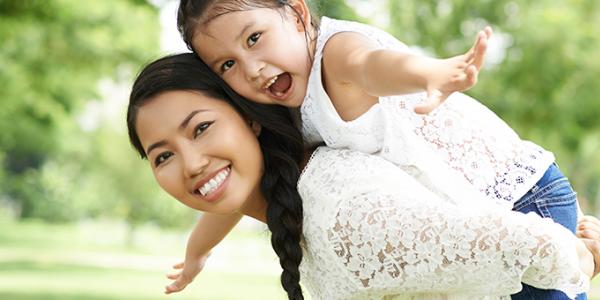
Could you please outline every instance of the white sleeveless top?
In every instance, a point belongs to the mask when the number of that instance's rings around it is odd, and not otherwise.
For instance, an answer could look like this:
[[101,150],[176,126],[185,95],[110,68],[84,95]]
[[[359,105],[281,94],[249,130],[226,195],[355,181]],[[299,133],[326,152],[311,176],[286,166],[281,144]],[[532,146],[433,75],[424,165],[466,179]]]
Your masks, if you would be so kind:
[[540,288],[561,290],[571,297],[588,290],[589,278],[580,271],[575,246],[576,238],[570,231],[548,219],[543,219],[533,213],[526,214],[500,209],[480,199],[468,198],[446,200],[437,196],[395,165],[379,156],[351,150],[320,147],[313,154],[298,181],[298,190],[303,200],[303,243],[304,255],[300,268],[302,282],[313,300],[362,299],[511,299],[507,296],[521,290],[521,282]]
[[[382,48],[409,51],[408,47],[384,31],[367,25],[322,17],[314,61],[309,80],[306,97],[301,107],[302,129],[305,141],[310,146],[323,142],[333,148],[348,148],[379,155],[395,163],[418,178],[421,182],[435,191],[435,186],[441,186],[436,193],[451,194],[452,185],[459,181],[467,182],[489,199],[497,203],[503,202],[508,208],[526,193],[541,177],[554,160],[553,154],[530,142],[524,141],[505,123],[491,111],[474,99],[462,93],[454,93],[439,107],[428,115],[414,114],[413,107],[425,99],[425,93],[380,98],[379,102],[357,119],[347,122],[340,118],[323,87],[321,76],[322,50],[329,38],[339,32],[357,32],[376,41]],[[444,176],[437,174],[441,164],[453,170]]]

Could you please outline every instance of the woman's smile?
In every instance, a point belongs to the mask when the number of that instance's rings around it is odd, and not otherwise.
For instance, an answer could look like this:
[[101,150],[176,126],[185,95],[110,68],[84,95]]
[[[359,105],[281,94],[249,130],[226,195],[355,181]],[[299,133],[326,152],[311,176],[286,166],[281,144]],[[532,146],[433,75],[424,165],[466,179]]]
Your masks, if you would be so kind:
[[193,193],[196,195],[200,196],[202,200],[210,202],[218,201],[223,193],[227,186],[229,177],[231,173],[230,165],[213,173],[200,181],[194,186]]
[[140,108],[136,126],[140,140],[146,151],[156,179],[161,187],[172,196],[191,208],[212,213],[226,213],[239,212],[246,207],[246,201],[258,192],[263,169],[262,162],[262,154],[257,138],[258,131],[254,131],[249,122],[244,118],[230,105],[224,101],[207,96],[199,92],[183,91],[168,91],[154,97]]

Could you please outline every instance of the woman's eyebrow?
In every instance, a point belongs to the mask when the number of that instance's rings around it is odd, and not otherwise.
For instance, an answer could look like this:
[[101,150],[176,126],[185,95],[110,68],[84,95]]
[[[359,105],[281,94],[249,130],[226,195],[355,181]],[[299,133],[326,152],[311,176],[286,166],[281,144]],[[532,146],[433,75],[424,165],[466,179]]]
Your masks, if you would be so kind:
[[[195,110],[186,116],[179,126],[179,130],[183,130],[188,126],[190,121],[195,115],[199,113],[209,111],[204,109],[198,109],[200,110]],[[148,147],[146,151],[146,155],[148,156],[151,151],[166,144],[166,140],[162,140],[152,144]]]
[[179,126],[179,130],[181,130],[185,129],[188,125],[190,121],[195,115],[199,113],[208,111],[209,110],[198,109],[200,110],[195,110],[190,113],[182,122]]

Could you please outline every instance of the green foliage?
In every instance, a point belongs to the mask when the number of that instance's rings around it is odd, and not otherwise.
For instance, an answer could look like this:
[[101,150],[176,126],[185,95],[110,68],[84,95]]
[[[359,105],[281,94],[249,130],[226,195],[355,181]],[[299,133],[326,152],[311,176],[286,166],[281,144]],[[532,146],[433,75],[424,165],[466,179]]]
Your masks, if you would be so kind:
[[[94,1],[84,4],[77,0],[31,1],[0,1],[0,38],[3,42],[0,52],[0,80],[4,87],[0,92],[3,108],[0,112],[0,144],[7,155],[7,167],[11,173],[19,173],[31,168],[39,168],[46,158],[56,151],[59,124],[84,102],[96,95],[96,81],[103,76],[114,76],[118,66],[130,64],[136,66],[147,59],[148,49],[157,48],[157,33],[156,10],[147,5],[134,5],[126,1]],[[140,32],[131,28],[144,28]]]
[[160,32],[157,8],[141,0],[82,1],[74,0],[48,0],[0,1],[0,82],[4,82],[0,94],[2,105],[0,112],[0,167],[0,198],[8,199],[20,209],[20,216],[24,218],[38,218],[49,221],[60,222],[99,216],[124,219],[135,225],[151,220],[166,226],[190,224],[193,213],[160,193],[146,165],[136,159],[123,134],[124,118],[117,119],[120,126],[113,126],[114,120],[99,120],[97,130],[82,131],[77,118],[94,118],[81,112],[87,102],[102,97],[98,91],[98,84],[101,79],[111,78],[115,81],[129,81],[132,73],[138,70],[141,65],[156,57]]
[[308,2],[314,9],[317,13],[318,16],[327,16],[332,18],[349,20],[360,21],[365,21],[364,19],[357,15],[353,8],[348,5],[345,0],[313,0]]
[[[11,206],[20,209],[21,217],[40,218],[57,222],[97,217],[122,218],[134,226],[151,221],[163,226],[188,226],[196,214],[159,190],[145,161],[138,160],[128,144],[124,126],[124,117],[99,119],[94,130],[83,131],[77,120],[90,117],[81,111],[90,100],[101,98],[97,83],[107,78],[129,86],[132,75],[144,63],[158,56],[158,9],[143,0],[78,1],[74,0],[0,0],[0,80],[3,84],[0,94],[0,204],[10,201]],[[526,139],[530,139],[554,152],[561,167],[574,183],[581,201],[591,203],[600,197],[600,101],[596,100],[600,87],[596,82],[600,75],[600,2],[589,0],[490,1],[440,0],[388,0],[385,13],[389,14],[390,26],[387,30],[409,45],[418,45],[434,56],[447,57],[462,53],[471,46],[477,30],[490,23],[505,47],[499,47],[503,60],[498,64],[488,63],[480,76],[479,83],[469,93],[496,112]],[[370,17],[358,15],[344,0],[311,0],[311,4],[320,15],[365,22]]]
[[466,51],[473,42],[477,31],[487,24],[494,28],[496,38],[500,37],[506,44],[503,50],[504,58],[498,65],[489,65],[480,75],[478,85],[469,93],[496,112],[525,139],[530,139],[555,153],[562,168],[572,181],[579,192],[580,200],[591,205],[598,197],[598,187],[600,183],[600,146],[597,142],[600,129],[600,103],[597,99],[600,89],[596,79],[600,77],[600,12],[600,2],[591,0],[542,0],[538,1],[510,0],[485,1],[447,0],[406,1],[388,0],[388,10],[391,21],[389,31],[409,45],[419,45],[435,56],[449,57]]

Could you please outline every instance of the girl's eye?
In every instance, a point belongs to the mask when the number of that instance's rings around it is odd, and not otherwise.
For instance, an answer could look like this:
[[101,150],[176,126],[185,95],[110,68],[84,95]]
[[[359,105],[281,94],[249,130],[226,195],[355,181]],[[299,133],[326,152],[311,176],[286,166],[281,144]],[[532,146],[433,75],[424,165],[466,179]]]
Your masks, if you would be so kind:
[[171,152],[164,152],[162,153],[161,153],[156,157],[154,161],[155,165],[155,167],[157,167],[164,162],[174,154]]
[[226,61],[226,62],[222,64],[221,68],[221,72],[224,72],[230,69],[235,63],[233,60],[230,60]]
[[194,138],[196,138],[200,135],[211,126],[213,122],[203,122],[199,124],[195,127],[194,132]]
[[253,33],[247,40],[247,45],[250,47],[252,47],[259,39],[261,35],[261,33]]

